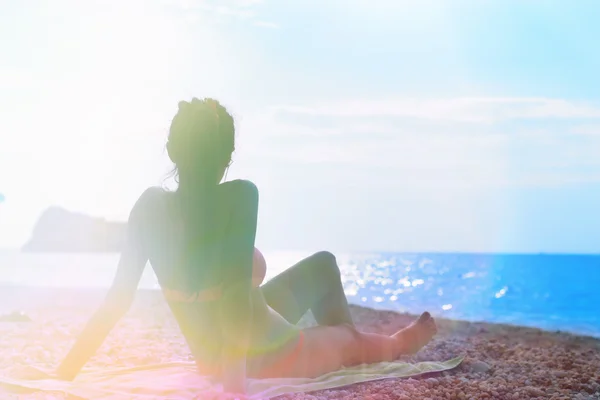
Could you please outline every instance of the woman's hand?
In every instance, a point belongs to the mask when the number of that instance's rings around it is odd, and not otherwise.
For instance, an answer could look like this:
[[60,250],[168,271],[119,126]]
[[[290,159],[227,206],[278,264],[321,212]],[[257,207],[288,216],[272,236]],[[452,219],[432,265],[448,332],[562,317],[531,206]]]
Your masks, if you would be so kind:
[[201,395],[197,397],[197,400],[247,400],[250,398],[243,394],[229,393],[216,390],[212,390],[208,391],[203,391]]
[[248,396],[241,394],[223,393],[219,400],[248,400],[249,398]]
[[246,392],[246,359],[245,357],[233,362],[226,362],[223,369],[224,373],[221,378],[221,382],[226,393],[234,393],[242,395]]
[[48,370],[42,368],[31,366],[23,366],[21,367],[16,367],[11,371],[11,375],[13,378],[27,380],[43,380],[47,379],[64,380],[68,379],[61,378],[56,372],[52,372]]

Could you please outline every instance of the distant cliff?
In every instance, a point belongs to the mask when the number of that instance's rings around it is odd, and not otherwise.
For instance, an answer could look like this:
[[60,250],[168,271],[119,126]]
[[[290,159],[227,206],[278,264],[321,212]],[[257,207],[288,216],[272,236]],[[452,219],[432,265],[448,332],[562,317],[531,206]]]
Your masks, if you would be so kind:
[[126,223],[110,222],[104,219],[91,217],[83,214],[74,213],[58,207],[51,207],[42,214],[34,227],[30,240],[23,246],[22,250],[28,252],[117,252],[121,250],[126,240]]

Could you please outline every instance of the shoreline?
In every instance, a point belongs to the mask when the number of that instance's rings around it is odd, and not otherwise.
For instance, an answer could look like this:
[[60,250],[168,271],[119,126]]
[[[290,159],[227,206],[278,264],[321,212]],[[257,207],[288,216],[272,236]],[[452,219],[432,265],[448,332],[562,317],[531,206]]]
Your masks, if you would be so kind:
[[[8,290],[18,297],[23,297],[24,292],[31,292],[27,296],[32,297],[61,298],[58,294],[60,291],[94,297],[103,296],[107,291],[109,287],[81,287],[59,286],[41,286],[19,285],[0,283],[0,316],[4,313],[18,310],[7,310],[5,298]],[[460,324],[487,325],[502,327],[507,329],[514,328],[536,330],[546,333],[550,333],[560,335],[568,335],[591,339],[600,341],[600,333],[597,335],[574,330],[564,329],[547,329],[542,327],[531,325],[522,325],[510,323],[489,321],[474,319],[450,318],[434,315],[437,320],[442,320],[453,321]],[[398,311],[391,309],[373,307],[349,302],[352,308],[371,310],[376,312],[391,313],[415,317],[419,314]],[[138,288],[136,297],[146,298],[147,297],[162,296],[160,289],[156,288]],[[432,310],[422,310],[427,311],[434,313]]]
[[[280,399],[353,399],[358,398],[429,399],[534,399],[600,399],[600,338],[513,325],[454,320],[436,317],[439,333],[427,346],[414,356],[402,357],[405,362],[442,361],[461,355],[466,358],[457,369],[439,374],[409,379],[393,379],[361,384],[345,388],[312,393],[281,396]],[[91,315],[103,300],[106,289],[69,289],[13,287],[0,286],[0,304],[4,305],[1,313],[22,310],[31,318],[31,322],[0,322],[0,334],[6,344],[0,352],[0,374],[9,374],[12,369],[32,364],[52,369],[60,362]],[[189,351],[170,312],[160,293],[150,290],[140,290],[131,309],[112,331],[97,353],[83,369],[116,368],[172,361],[192,361]],[[365,331],[390,334],[412,322],[415,315],[351,305],[352,314],[358,328]],[[304,328],[314,324],[309,313],[298,324]],[[41,398],[21,395],[20,399]]]

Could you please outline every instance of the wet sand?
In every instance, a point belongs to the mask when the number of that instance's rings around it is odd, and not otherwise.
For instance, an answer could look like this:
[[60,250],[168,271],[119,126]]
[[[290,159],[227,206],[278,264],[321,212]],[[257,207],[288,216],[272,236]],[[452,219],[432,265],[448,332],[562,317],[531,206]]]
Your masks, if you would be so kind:
[[[405,359],[409,361],[445,360],[460,355],[465,355],[464,363],[455,370],[439,374],[404,380],[397,379],[361,384],[336,390],[281,396],[280,399],[556,399],[600,399],[600,339],[515,326],[437,319],[439,327],[439,335],[417,355]],[[64,356],[88,319],[104,298],[104,290],[62,290],[0,287],[0,314],[22,309],[32,320],[28,322],[0,322],[0,373],[10,375],[10,370],[28,365],[54,369]],[[174,320],[159,293],[150,291],[140,291],[129,313],[120,321],[99,350],[83,369],[116,368],[173,361],[191,361],[187,347]],[[366,331],[391,333],[411,322],[416,316],[352,306],[352,312],[358,327]],[[43,395],[10,395],[0,391],[0,399],[62,399],[67,397]],[[310,326],[313,322],[309,316],[300,323],[304,326]]]

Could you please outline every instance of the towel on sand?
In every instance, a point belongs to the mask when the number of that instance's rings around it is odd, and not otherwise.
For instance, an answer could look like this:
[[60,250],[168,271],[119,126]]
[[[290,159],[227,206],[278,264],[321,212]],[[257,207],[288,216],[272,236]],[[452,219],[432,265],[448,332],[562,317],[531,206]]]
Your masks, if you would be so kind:
[[[202,399],[202,393],[215,390],[215,386],[209,378],[197,374],[194,363],[167,363],[162,364],[114,370],[82,373],[72,382],[53,380],[31,380],[15,379],[0,376],[0,387],[12,393],[31,393],[40,391],[50,393],[64,393],[76,399],[154,399],[158,398],[179,399]],[[309,392],[335,388],[363,382],[393,378],[406,378],[428,373],[445,371],[456,367],[462,362],[462,356],[443,362],[423,362],[412,364],[396,361],[357,366],[343,369],[314,378],[248,379],[248,393],[251,399],[268,399],[287,393]]]

